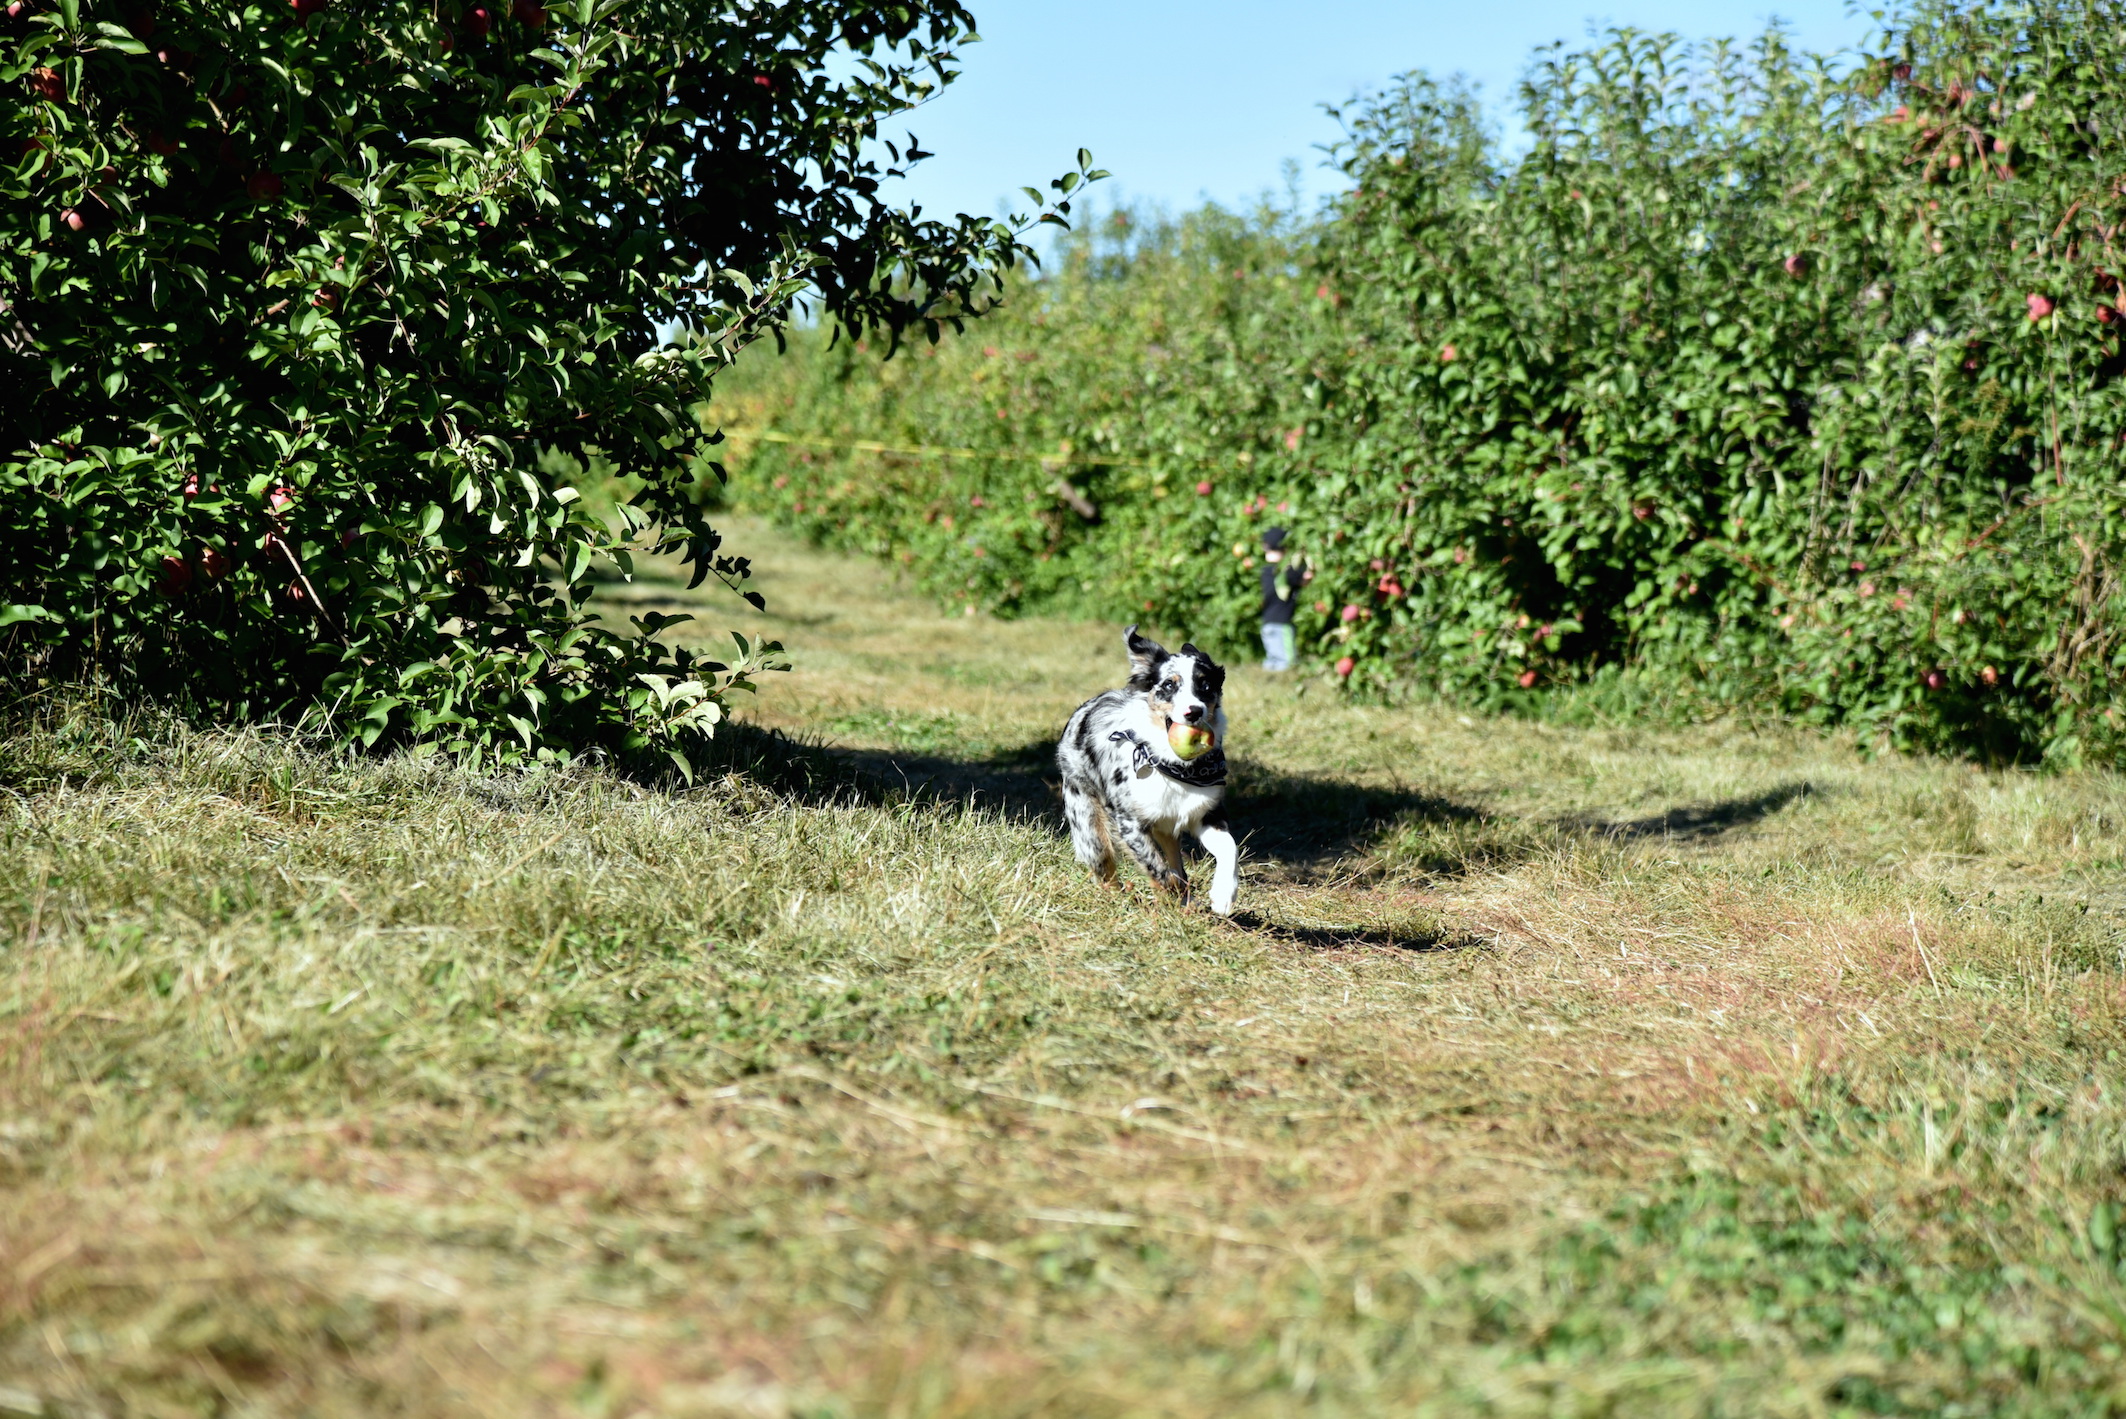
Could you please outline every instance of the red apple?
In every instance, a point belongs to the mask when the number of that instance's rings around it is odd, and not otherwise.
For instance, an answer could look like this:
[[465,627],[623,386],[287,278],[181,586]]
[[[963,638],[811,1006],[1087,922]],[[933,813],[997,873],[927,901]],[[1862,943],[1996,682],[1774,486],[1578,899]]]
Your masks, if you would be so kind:
[[6,9],[6,15],[9,20],[18,20],[28,13],[30,7],[26,0],[11,0]]
[[752,80],[753,84],[771,92],[774,88],[774,84],[771,78],[765,75],[755,75]]
[[2054,302],[2048,297],[2039,293],[2030,293],[2026,298],[2026,306],[2029,319],[2034,322],[2042,320],[2050,316],[2054,310]]
[[547,22],[547,11],[535,0],[514,0],[511,13],[513,18],[530,29],[543,29]]
[[463,33],[470,39],[482,39],[488,35],[492,27],[492,14],[483,6],[475,6],[465,14],[462,26]]
[[1947,682],[1943,673],[1937,669],[1931,669],[1923,676],[1923,682],[1929,691],[1940,691]]
[[66,96],[64,80],[55,69],[40,66],[31,73],[31,86],[37,96],[48,102],[59,103],[64,101]]
[[1989,687],[1997,685],[1999,678],[1999,674],[1995,667],[1988,665],[1982,668],[1979,674],[1981,681]]
[[165,596],[173,597],[183,594],[191,585],[193,574],[189,564],[181,557],[172,555],[161,559],[162,573],[157,583],[157,590]]
[[2118,310],[2114,306],[2101,304],[2097,308],[2097,317],[2101,323],[2108,325],[2118,320],[2119,316]]
[[1213,490],[1213,484],[1208,480],[1201,480],[1195,486],[1196,493],[1200,496],[1209,496]]
[[60,214],[60,221],[71,230],[77,232],[83,231],[87,224],[87,220],[83,213],[73,208],[66,208]]
[[266,493],[266,504],[269,511],[277,515],[283,513],[292,506],[294,499],[293,490],[284,485],[275,485]]
[[199,495],[201,489],[199,475],[195,472],[187,475],[181,488],[181,496],[188,500],[195,498]]
[[1392,598],[1404,595],[1404,589],[1398,580],[1392,575],[1386,575],[1381,578],[1377,585],[1377,590],[1381,595]]
[[176,156],[181,150],[181,145],[171,140],[160,129],[152,129],[145,135],[144,144],[148,150],[158,156],[167,158]]
[[1517,682],[1522,689],[1532,689],[1538,682],[1538,672],[1532,669],[1521,673],[1517,678]]
[[1354,604],[1347,604],[1342,609],[1340,616],[1342,621],[1348,624],[1358,620],[1361,613],[1361,608]]
[[269,171],[254,174],[246,180],[246,191],[253,200],[270,200],[280,197],[284,190],[283,180],[276,174]]
[[1452,363],[1458,359],[1458,349],[1452,344],[1447,344],[1441,348],[1439,358],[1442,363]]
[[208,546],[203,548],[200,557],[201,567],[209,579],[218,579],[227,574],[233,565],[231,559],[218,548]]
[[1353,672],[1355,668],[1355,660],[1349,656],[1344,656],[1335,663],[1335,672],[1341,677],[1348,678]]
[[1797,278],[1805,274],[1807,267],[1807,256],[1803,253],[1796,252],[1786,257],[1783,263],[1784,270],[1790,276]]

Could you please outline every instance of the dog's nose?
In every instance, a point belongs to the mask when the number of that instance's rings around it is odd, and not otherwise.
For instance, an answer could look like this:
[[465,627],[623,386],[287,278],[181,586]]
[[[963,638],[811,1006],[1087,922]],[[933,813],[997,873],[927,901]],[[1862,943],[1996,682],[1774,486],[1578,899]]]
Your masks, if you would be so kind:
[[1205,717],[1205,707],[1199,704],[1188,707],[1184,712],[1184,719],[1191,724],[1199,722]]

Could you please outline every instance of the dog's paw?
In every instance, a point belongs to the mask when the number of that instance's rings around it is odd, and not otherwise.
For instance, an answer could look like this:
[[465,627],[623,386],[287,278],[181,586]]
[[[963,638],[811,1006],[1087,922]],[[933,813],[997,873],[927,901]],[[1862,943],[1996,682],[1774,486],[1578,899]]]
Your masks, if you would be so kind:
[[1175,898],[1182,905],[1188,904],[1191,893],[1187,877],[1175,872],[1166,872],[1157,879],[1159,889]]
[[1232,888],[1220,889],[1214,885],[1209,900],[1209,908],[1212,913],[1224,917],[1232,915],[1235,903],[1236,890]]

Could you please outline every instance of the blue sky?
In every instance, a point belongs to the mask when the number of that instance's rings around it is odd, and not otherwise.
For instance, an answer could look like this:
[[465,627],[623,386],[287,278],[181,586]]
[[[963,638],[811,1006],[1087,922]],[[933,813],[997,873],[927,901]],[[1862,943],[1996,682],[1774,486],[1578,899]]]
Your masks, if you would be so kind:
[[943,215],[962,210],[995,216],[1020,185],[1042,185],[1069,167],[1080,145],[1115,176],[1095,190],[1101,207],[1142,199],[1179,211],[1207,198],[1235,206],[1283,186],[1283,164],[1299,162],[1303,189],[1310,196],[1331,189],[1315,146],[1333,140],[1338,129],[1320,110],[1414,68],[1442,76],[1460,72],[1477,83],[1495,122],[1509,128],[1515,82],[1538,45],[1585,40],[1591,25],[1673,31],[1692,37],[1757,35],[1775,14],[1789,25],[1800,48],[1845,49],[1873,36],[1873,23],[1842,0],[1791,0],[1775,6],[1740,0],[1622,0],[1592,7],[1584,0],[1310,0],[1303,4],[1240,0],[971,0],[984,40],[962,51],[963,76],[940,97],[886,130],[896,140],[909,129],[935,154],[891,190]]

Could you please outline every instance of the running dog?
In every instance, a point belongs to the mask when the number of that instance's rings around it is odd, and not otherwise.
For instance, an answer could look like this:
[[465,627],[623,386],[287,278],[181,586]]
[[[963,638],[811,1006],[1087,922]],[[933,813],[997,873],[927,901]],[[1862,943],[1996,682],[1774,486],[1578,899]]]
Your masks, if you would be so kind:
[[1126,686],[1086,701],[1070,718],[1056,752],[1063,783],[1064,812],[1077,858],[1102,881],[1114,880],[1116,840],[1162,889],[1187,902],[1191,891],[1181,863],[1179,834],[1191,832],[1215,860],[1209,907],[1219,915],[1231,914],[1237,887],[1237,847],[1222,806],[1227,770],[1225,753],[1226,721],[1220,703],[1226,671],[1191,644],[1171,653],[1130,626],[1124,634],[1132,671]]

